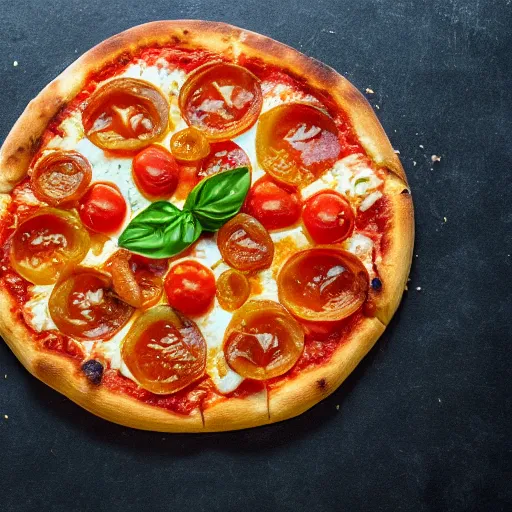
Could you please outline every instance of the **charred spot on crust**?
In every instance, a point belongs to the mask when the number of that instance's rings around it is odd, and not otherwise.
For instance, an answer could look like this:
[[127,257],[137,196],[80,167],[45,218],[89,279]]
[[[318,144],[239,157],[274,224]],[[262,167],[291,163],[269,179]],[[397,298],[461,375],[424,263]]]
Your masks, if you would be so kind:
[[372,279],[371,284],[371,285],[373,289],[378,291],[379,290],[382,288],[382,283],[380,279],[376,277]]
[[92,384],[99,385],[102,379],[104,369],[102,364],[96,360],[89,360],[82,364],[81,368],[87,378]]
[[41,137],[37,137],[31,136],[29,140],[30,154],[35,154],[39,149],[41,145]]
[[410,194],[410,191],[407,189],[403,189],[405,190],[402,190],[401,194]]
[[189,34],[189,30],[188,29],[184,29],[183,32],[184,35],[188,35]]
[[325,378],[322,378],[317,381],[317,386],[318,384],[319,389],[323,391],[324,390],[327,388],[327,382]]

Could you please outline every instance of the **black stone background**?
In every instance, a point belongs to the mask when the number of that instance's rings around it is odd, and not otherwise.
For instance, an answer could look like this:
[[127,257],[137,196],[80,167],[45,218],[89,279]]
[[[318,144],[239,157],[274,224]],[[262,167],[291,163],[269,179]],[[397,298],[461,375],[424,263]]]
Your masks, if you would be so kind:
[[[194,18],[224,21],[271,36],[331,65],[363,91],[368,87],[375,91],[370,100],[400,155],[412,186],[416,212],[416,246],[410,284],[397,315],[377,345],[337,392],[307,413],[291,421],[242,432],[204,435],[169,435],[136,431],[110,424],[87,413],[27,374],[4,343],[0,343],[0,509],[4,511],[140,511],[339,510],[484,511],[511,510],[511,337],[512,118],[512,6],[510,0],[310,0],[128,1],[114,0],[0,1],[0,141],[4,138],[29,100],[78,56],[107,37],[139,23],[159,19]],[[441,156],[441,162],[432,164],[432,154]]]

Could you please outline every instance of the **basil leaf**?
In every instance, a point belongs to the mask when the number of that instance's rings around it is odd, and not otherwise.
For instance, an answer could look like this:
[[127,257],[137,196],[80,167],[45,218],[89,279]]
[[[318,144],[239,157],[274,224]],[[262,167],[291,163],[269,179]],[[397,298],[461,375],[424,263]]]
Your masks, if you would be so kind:
[[164,258],[178,254],[198,239],[202,230],[200,223],[194,217],[190,211],[181,211],[174,204],[164,201],[159,201],[152,204],[133,219],[122,233],[118,241],[119,246],[153,258]]
[[231,170],[222,172],[205,179],[198,184],[190,193],[184,205],[184,210],[190,211],[199,222],[204,230],[209,231],[215,231],[237,214],[242,206],[250,186],[251,177],[248,167],[241,167]]

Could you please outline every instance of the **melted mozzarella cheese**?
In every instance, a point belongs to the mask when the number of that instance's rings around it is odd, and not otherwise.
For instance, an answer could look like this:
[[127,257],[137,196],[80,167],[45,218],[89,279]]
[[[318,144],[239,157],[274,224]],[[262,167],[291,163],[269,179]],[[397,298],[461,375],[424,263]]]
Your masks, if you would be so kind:
[[371,278],[375,276],[373,261],[373,252],[374,244],[372,240],[366,236],[359,233],[355,233],[343,243],[343,248],[349,252],[353,253],[361,260],[368,272],[370,277]]
[[[225,331],[232,317],[232,313],[222,309],[215,297],[213,308],[206,314],[196,320],[197,325],[203,335],[208,348],[207,366],[206,370],[218,391],[225,394],[234,391],[244,379],[227,365],[222,348]],[[217,245],[216,236],[201,239],[195,246],[190,256],[196,259],[205,266],[212,268],[216,280],[222,273],[231,268],[222,261],[220,252]]]
[[247,131],[232,140],[241,147],[247,155],[250,161],[252,169],[251,179],[253,184],[255,182],[266,174],[264,170],[259,165],[256,154],[256,134],[258,122]]
[[29,288],[30,299],[23,305],[23,312],[24,318],[30,326],[37,332],[41,332],[47,330],[53,330],[57,328],[50,315],[48,307],[48,302],[53,289],[53,285],[36,285]]
[[103,150],[91,143],[88,138],[83,138],[76,146],[76,150],[86,157],[91,165],[92,169],[92,178],[93,182],[113,182],[120,190],[123,195],[127,200],[133,216],[138,212],[149,205],[150,201],[143,196],[134,183],[132,175],[132,158],[128,157],[107,157]]
[[110,361],[110,367],[114,369],[118,369],[122,375],[136,382],[137,382],[135,378],[122,359],[121,354],[121,344],[127,335],[133,324],[135,318],[132,318],[121,330],[108,340],[104,341],[100,340],[95,344],[94,351],[94,355],[99,355]]
[[118,248],[117,244],[114,240],[110,239],[105,242],[100,253],[94,254],[93,250],[90,249],[83,260],[82,259],[81,265],[93,267],[97,267],[103,265],[108,259],[111,256],[116,252]]
[[282,104],[297,102],[305,102],[320,107],[323,105],[313,96],[296,89],[288,84],[278,83],[265,81],[261,85],[263,98],[262,113]]
[[131,65],[121,74],[117,77],[142,79],[156,86],[167,98],[171,95],[177,96],[186,79],[186,73],[180,69],[171,69],[169,63],[163,59],[158,59],[155,65],[148,65],[145,61],[141,60]]
[[333,167],[316,180],[301,191],[302,198],[306,199],[321,190],[328,189],[332,189],[344,195],[355,198],[357,197],[364,198],[372,191],[376,189],[382,182],[377,176],[372,168],[370,163],[364,155],[360,154],[352,154],[336,162]]

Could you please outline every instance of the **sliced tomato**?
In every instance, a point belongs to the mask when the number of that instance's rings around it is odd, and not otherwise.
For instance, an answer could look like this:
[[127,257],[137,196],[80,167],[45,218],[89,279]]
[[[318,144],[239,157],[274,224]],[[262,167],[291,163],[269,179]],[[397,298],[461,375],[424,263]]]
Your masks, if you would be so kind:
[[280,186],[267,177],[263,177],[254,184],[247,195],[243,209],[243,211],[254,217],[263,224],[266,229],[280,229],[288,227],[296,223],[300,217],[302,204],[298,194],[291,192]]
[[41,208],[33,215],[21,223],[12,236],[11,243],[10,258],[12,266],[22,277],[35,284],[49,284],[55,282],[64,269],[78,264],[86,256],[91,244],[89,236],[76,215],[70,212],[51,208]]
[[249,158],[243,149],[235,143],[231,141],[211,143],[211,148],[209,156],[204,160],[198,173],[199,178],[205,178],[221,172],[241,167],[248,167],[251,171],[251,166]]
[[161,305],[147,311],[135,321],[128,334],[122,343],[121,352],[122,359],[141,387],[155,394],[169,394],[174,393],[193,383],[205,374],[207,346],[201,332],[193,321],[182,316],[169,306]]
[[279,301],[296,316],[302,319],[312,321],[336,321],[347,317],[361,307],[367,297],[369,285],[369,278],[365,267],[357,257],[347,251],[326,247],[318,247],[299,252],[289,258],[283,266],[278,277],[278,289]]
[[102,149],[114,151],[137,151],[161,138],[167,129],[169,120],[169,104],[161,92],[150,83],[139,79],[129,78],[118,78],[109,81],[92,94],[82,115],[82,120],[86,136],[94,144]]
[[142,260],[143,257],[138,256],[131,253],[125,249],[120,249],[110,257],[105,265],[105,269],[112,277],[113,288],[116,294],[125,302],[137,308],[147,308],[156,304],[162,295],[163,291],[163,287],[162,276],[165,271],[160,271],[160,267]]
[[310,105],[299,103],[291,103],[278,106],[261,115],[258,125],[256,139],[256,150],[258,162],[262,168],[277,180],[286,184],[303,187],[309,184],[334,164],[340,155],[341,147],[338,137],[338,130],[333,120],[321,110]]
[[180,91],[179,102],[181,113],[188,124],[199,129],[211,140],[227,140],[233,138],[251,127],[257,120],[262,107],[262,97],[259,79],[246,69],[234,64],[218,63],[199,68],[191,73]]
[[123,196],[119,190],[114,184],[108,183],[94,183],[80,201],[78,210],[81,220],[85,226],[93,231],[105,234],[113,234],[119,231],[124,223],[127,213],[127,205]]
[[302,215],[303,221],[305,226],[313,240],[319,244],[329,244],[343,241],[351,235],[354,229],[355,215],[349,202],[340,194],[334,191],[321,191],[312,196],[306,201]]
[[193,127],[189,127],[175,133],[171,138],[170,145],[171,152],[175,157],[177,159],[184,162],[196,162],[206,157],[210,151],[210,146],[207,138],[197,129]]
[[217,244],[223,259],[227,264],[236,269],[242,271],[248,271],[259,270],[270,267],[274,254],[274,245],[272,239],[263,225],[253,217],[244,213],[237,215],[218,230]]
[[132,167],[132,171],[135,183],[142,194],[151,199],[169,199],[173,194],[177,185],[180,170],[178,164],[172,154],[162,147],[154,145],[146,148],[137,154],[133,160]]
[[220,305],[224,310],[233,311],[241,307],[246,302],[249,297],[251,289],[249,281],[245,275],[236,270],[231,269],[222,273],[217,280],[217,299]]
[[165,279],[164,285],[169,304],[179,311],[187,315],[195,316],[203,314],[211,307],[216,291],[215,278],[211,270],[194,260],[186,260],[172,266]]
[[229,366],[243,377],[260,380],[276,377],[285,373],[293,367],[302,353],[304,346],[304,333],[299,323],[288,312],[285,308],[276,302],[264,300],[265,301],[249,301],[236,312],[226,330],[224,341],[224,353]]
[[78,269],[56,284],[49,300],[49,311],[53,321],[59,330],[66,335],[83,339],[93,340],[98,339],[109,339],[126,324],[134,311],[132,307],[116,297],[113,291],[110,277],[106,274],[90,269]]
[[87,159],[76,151],[53,151],[38,160],[33,170],[31,177],[32,186],[35,196],[40,200],[54,206],[79,200],[86,191],[90,183],[92,175],[91,167]]

